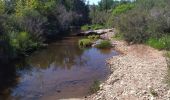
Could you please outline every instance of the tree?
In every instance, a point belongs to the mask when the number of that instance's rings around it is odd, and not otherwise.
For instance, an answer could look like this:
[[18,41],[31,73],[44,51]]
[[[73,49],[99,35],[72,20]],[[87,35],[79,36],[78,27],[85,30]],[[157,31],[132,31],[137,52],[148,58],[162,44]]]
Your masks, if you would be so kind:
[[5,11],[5,4],[3,0],[0,0],[0,15],[2,15]]

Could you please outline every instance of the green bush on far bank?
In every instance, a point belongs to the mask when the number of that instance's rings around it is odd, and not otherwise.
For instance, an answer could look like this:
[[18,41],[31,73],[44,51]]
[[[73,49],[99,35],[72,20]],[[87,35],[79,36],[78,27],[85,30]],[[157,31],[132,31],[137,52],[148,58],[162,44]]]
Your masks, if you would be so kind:
[[33,49],[38,48],[39,45],[40,44],[32,40],[30,34],[26,32],[22,32],[16,33],[17,32],[12,32],[9,34],[10,40],[9,41],[11,46],[12,46],[14,50],[22,54],[25,53],[26,53],[26,51]]
[[103,40],[99,43],[101,44],[97,44],[96,47],[101,49],[106,48],[111,48],[112,46],[111,42],[107,40]]
[[118,6],[114,9],[113,9],[112,13],[114,16],[119,15],[128,11],[134,8],[135,7],[133,3],[128,3],[130,4],[122,4]]
[[88,47],[92,45],[92,40],[90,39],[80,39],[79,42],[79,46],[82,47]]
[[99,24],[96,24],[92,25],[85,25],[81,27],[81,30],[84,31],[92,30],[96,30],[104,28],[104,26]]
[[123,40],[123,35],[119,33],[118,33],[116,34],[112,37],[112,38],[116,40]]
[[100,38],[100,36],[98,35],[91,35],[87,37],[89,38],[87,39],[96,40]]
[[81,30],[84,31],[90,30],[90,26],[89,25],[85,25],[81,27]]

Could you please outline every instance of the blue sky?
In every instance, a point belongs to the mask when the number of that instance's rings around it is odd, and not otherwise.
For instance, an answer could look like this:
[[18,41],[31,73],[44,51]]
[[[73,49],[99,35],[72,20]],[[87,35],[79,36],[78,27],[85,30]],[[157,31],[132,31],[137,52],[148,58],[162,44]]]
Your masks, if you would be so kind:
[[96,4],[101,0],[88,0],[90,4]]

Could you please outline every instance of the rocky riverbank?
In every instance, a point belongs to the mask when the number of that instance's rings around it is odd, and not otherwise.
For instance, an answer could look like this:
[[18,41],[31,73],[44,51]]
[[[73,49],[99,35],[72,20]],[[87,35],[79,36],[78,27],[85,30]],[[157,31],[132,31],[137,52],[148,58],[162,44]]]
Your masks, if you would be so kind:
[[68,99],[71,100],[170,100],[170,88],[167,83],[168,66],[166,61],[166,57],[164,57],[164,51],[159,51],[148,46],[140,44],[132,45],[127,44],[125,41],[116,41],[111,38],[115,33],[113,30],[112,32],[108,32],[99,36],[103,39],[107,39],[111,40],[116,50],[120,52],[120,55],[116,56],[113,57],[107,60],[107,62],[111,70],[111,73],[109,77],[105,82],[100,85],[101,89],[95,94],[85,97],[87,98]]
[[163,55],[163,52],[154,49],[144,45],[129,45],[127,44],[123,41],[112,41],[117,44],[115,48],[123,54],[120,54],[120,55],[107,60],[109,64],[112,71],[111,75],[110,76],[106,82],[101,85],[101,90],[95,94],[91,96],[88,97],[87,100],[169,100],[170,98],[170,89],[166,83],[165,76],[166,78],[168,67],[167,69],[166,59]]

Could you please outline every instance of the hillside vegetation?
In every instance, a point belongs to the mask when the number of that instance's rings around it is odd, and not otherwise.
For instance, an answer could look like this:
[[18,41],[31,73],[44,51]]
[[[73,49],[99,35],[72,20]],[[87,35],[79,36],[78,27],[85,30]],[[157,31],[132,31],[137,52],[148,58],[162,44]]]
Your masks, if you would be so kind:
[[[88,6],[86,5],[84,0],[0,0],[0,46],[1,46],[0,50],[0,54],[4,54],[4,50],[8,56],[15,56],[19,54],[27,54],[33,49],[35,49],[41,46],[44,42],[48,40],[55,39],[56,37],[60,37],[69,31],[71,25],[72,26],[79,26],[83,25],[88,22]],[[4,45],[8,45],[9,46],[4,46]]]
[[122,36],[123,39],[130,43],[145,43],[156,48],[161,49],[170,49],[169,44],[170,44],[169,40],[170,40],[169,36],[170,34],[170,18],[169,20],[170,9],[169,4],[170,6],[170,1],[168,0],[141,0],[131,1],[133,0],[125,1],[123,0],[119,2],[117,1],[110,2],[113,0],[101,0],[101,2],[97,6],[95,5],[91,6],[90,13],[91,23],[94,24],[98,24],[102,25],[106,27],[113,27],[117,29],[119,34],[121,34],[118,36]]

